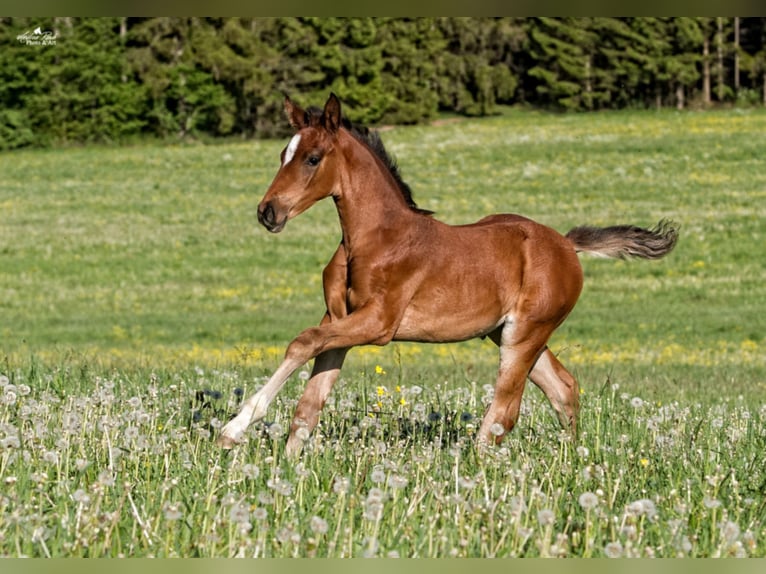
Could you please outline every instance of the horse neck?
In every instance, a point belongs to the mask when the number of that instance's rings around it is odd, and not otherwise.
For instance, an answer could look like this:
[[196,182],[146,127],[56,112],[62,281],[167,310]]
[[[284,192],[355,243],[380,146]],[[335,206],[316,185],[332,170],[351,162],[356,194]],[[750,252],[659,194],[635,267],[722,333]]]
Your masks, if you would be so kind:
[[411,225],[415,214],[407,204],[395,180],[387,168],[368,147],[358,141],[351,135],[341,130],[340,149],[344,164],[340,177],[339,193],[334,197],[343,233],[343,241],[349,255],[360,247],[370,243],[371,236],[386,231]]

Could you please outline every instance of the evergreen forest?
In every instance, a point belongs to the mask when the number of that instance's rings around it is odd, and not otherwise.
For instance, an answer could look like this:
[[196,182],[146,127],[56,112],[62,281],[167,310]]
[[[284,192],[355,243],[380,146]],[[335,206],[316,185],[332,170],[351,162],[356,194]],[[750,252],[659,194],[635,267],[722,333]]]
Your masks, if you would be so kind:
[[630,108],[694,108],[766,105],[766,17],[591,17],[533,18],[511,17],[421,18],[343,17],[303,18],[58,17],[54,18],[0,18],[0,150],[92,143],[118,143],[143,138],[179,140],[222,137],[269,137],[282,134],[287,127],[281,110],[284,93],[305,104],[321,104],[332,90],[340,97],[351,120],[372,125],[422,123],[446,114],[489,116],[510,105],[569,112]]

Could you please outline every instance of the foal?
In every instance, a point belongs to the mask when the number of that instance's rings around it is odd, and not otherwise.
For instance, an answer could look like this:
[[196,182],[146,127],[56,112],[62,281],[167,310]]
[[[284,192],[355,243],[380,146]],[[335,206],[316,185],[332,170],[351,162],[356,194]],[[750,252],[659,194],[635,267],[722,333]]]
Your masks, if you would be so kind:
[[471,225],[451,226],[437,220],[415,206],[394,165],[387,161],[378,140],[363,136],[342,119],[339,99],[332,93],[322,111],[305,111],[286,97],[285,112],[296,133],[281,154],[281,166],[258,208],[258,220],[273,234],[282,230],[288,221],[327,196],[334,198],[342,230],[342,243],[322,274],[327,312],[319,326],[304,330],[289,345],[282,363],[263,388],[243,402],[240,413],[223,427],[217,444],[228,449],[240,440],[249,425],[265,416],[268,407],[291,373],[314,357],[313,372],[298,403],[286,447],[289,453],[301,452],[302,441],[318,423],[319,414],[337,378],[348,349],[360,345],[385,345],[391,341],[454,342],[487,336],[499,346],[500,360],[493,400],[486,411],[478,433],[479,442],[498,442],[516,423],[527,376],[543,391],[555,410],[562,426],[574,432],[579,408],[578,383],[547,347],[547,340],[574,307],[582,288],[583,276],[577,252],[588,252],[607,257],[657,259],[669,253],[676,243],[677,231],[664,221],[652,230],[631,226],[599,228],[579,227],[564,235],[519,215],[491,215]]

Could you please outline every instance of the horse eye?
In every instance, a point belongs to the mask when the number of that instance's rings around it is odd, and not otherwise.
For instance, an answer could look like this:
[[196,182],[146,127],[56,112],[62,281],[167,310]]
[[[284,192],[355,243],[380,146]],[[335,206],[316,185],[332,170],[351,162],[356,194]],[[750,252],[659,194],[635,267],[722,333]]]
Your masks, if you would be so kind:
[[309,166],[314,167],[318,165],[321,159],[319,156],[312,155],[307,158],[306,163]]

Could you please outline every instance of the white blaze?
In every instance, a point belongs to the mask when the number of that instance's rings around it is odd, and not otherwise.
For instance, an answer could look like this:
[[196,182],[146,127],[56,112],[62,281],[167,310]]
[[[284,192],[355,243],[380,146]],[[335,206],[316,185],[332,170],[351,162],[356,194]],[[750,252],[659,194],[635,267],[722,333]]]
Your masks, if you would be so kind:
[[300,142],[301,136],[296,133],[290,141],[285,152],[284,161],[283,166],[287,165],[293,158]]

